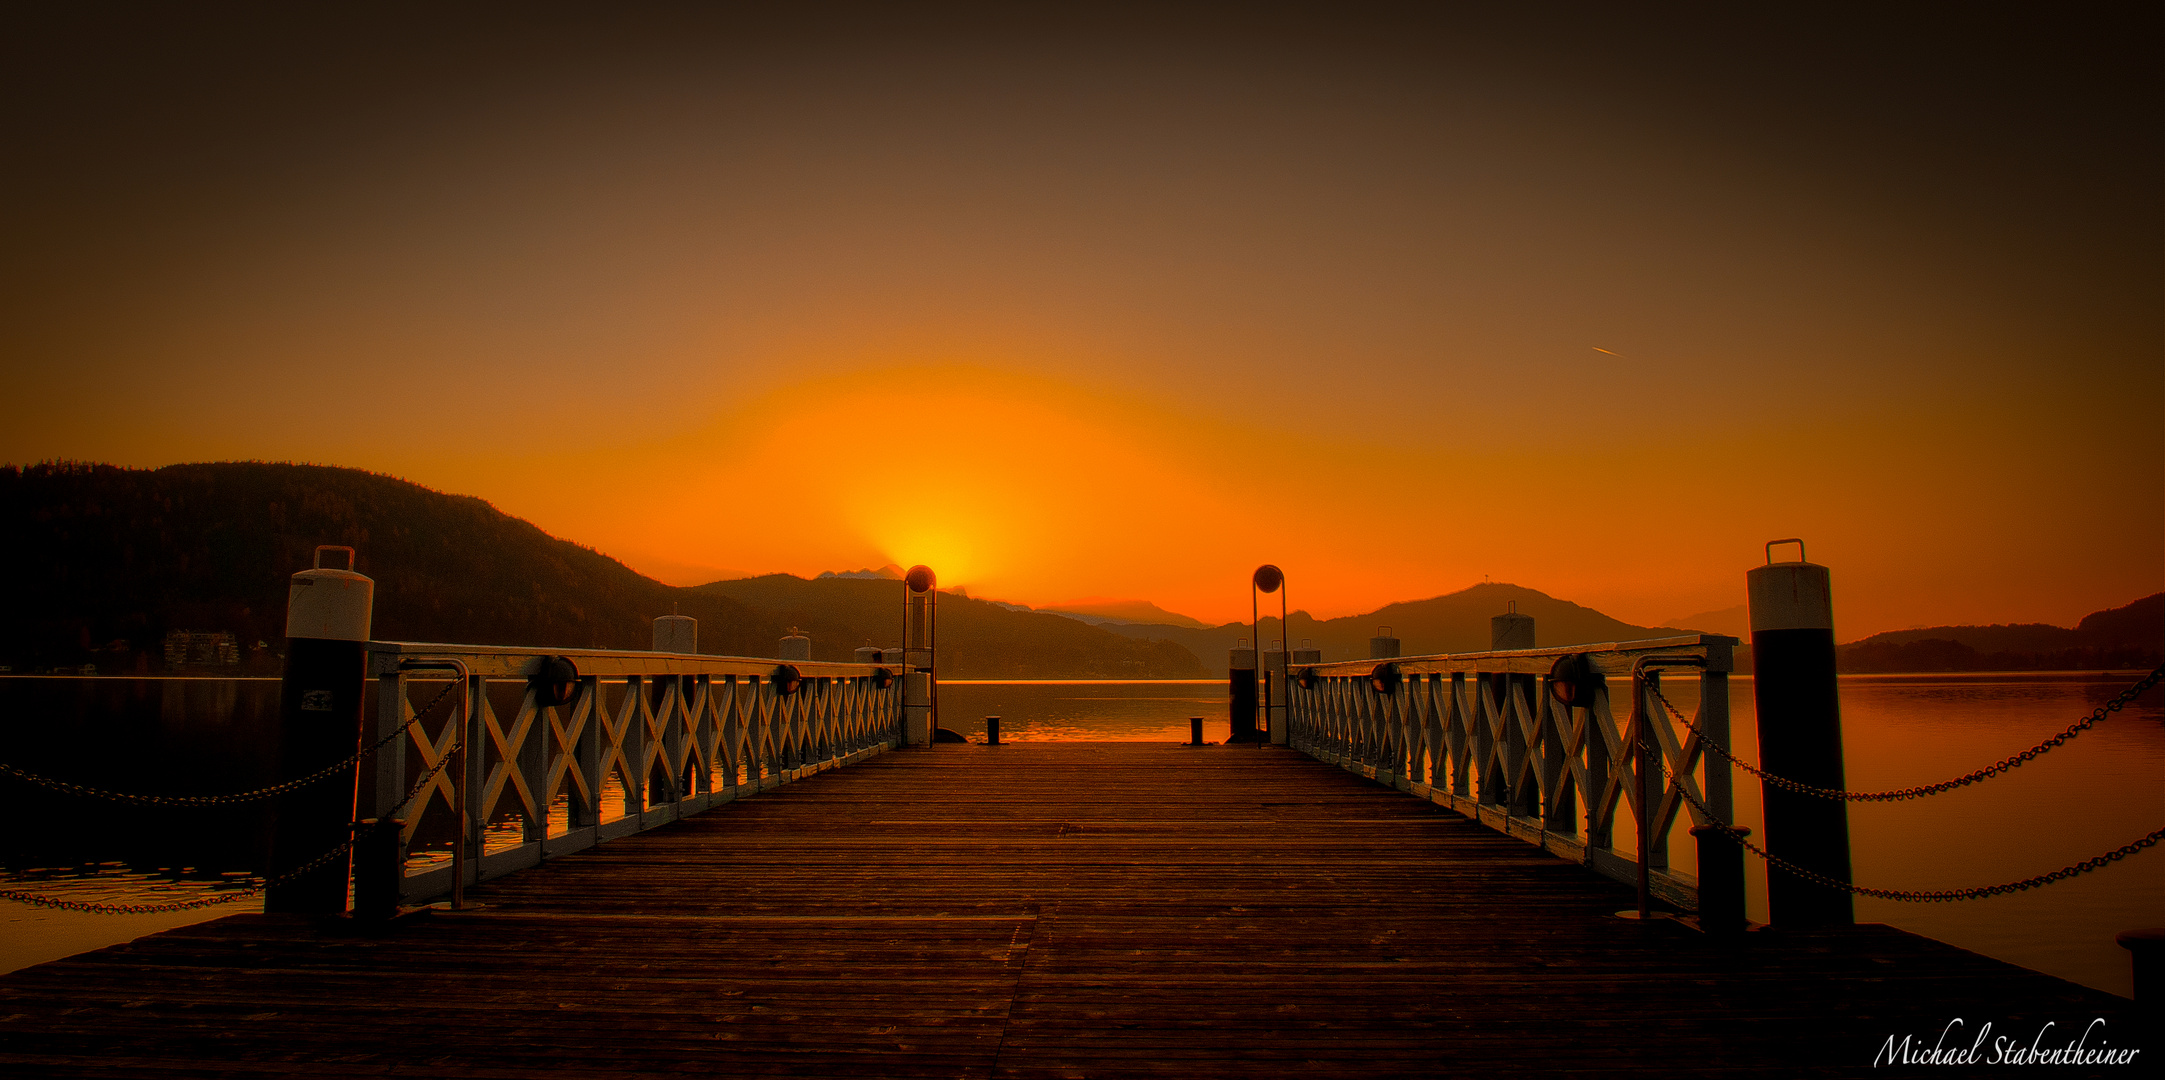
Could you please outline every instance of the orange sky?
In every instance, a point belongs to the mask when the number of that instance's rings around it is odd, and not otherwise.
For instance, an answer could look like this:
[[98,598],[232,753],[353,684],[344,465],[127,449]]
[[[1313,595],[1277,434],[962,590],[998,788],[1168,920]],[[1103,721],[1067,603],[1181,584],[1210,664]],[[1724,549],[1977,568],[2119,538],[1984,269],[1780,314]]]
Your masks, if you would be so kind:
[[1088,596],[1141,598],[1209,620],[1245,616],[1247,570],[1264,560],[1287,568],[1295,606],[1333,616],[1494,579],[1528,585],[1646,623],[1735,605],[1763,540],[1800,534],[1836,572],[1842,637],[1925,623],[2072,619],[2165,587],[2157,65],[2147,27],[1799,22],[1775,15],[1368,16],[1114,12],[1065,19],[935,8],[829,17],[543,8],[512,26],[486,16],[281,14],[226,24],[168,13],[11,16],[2,285],[10,296],[0,461],[310,460],[373,469],[471,495],[680,584],[726,569],[802,573],[923,560],[975,594],[1042,604]]

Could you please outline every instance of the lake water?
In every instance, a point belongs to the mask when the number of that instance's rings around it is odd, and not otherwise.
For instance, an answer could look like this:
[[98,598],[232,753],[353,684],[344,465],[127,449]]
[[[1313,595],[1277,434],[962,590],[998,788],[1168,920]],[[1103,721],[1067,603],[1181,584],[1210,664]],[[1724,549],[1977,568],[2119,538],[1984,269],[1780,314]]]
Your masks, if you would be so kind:
[[[1962,887],[2029,877],[2131,842],[2165,821],[2165,692],[2157,691],[2053,753],[1999,778],[1930,799],[1850,807],[1855,877],[1862,884],[1908,890]],[[272,780],[267,736],[276,721],[276,680],[0,678],[1,761],[130,792],[237,790]],[[150,901],[197,895],[260,869],[265,833],[260,809],[147,811],[52,795],[0,778],[0,808],[17,826],[0,835],[6,886],[97,899]],[[2085,715],[2133,681],[2133,676],[2027,674],[1846,677],[1841,681],[1849,787],[1862,791],[1945,780],[2023,749]],[[2165,853],[2152,849],[2091,874],[2026,893],[1943,905],[1859,899],[1858,920],[1884,922],[2111,992],[2132,993],[2127,955],[2111,940],[2118,930],[2165,924]],[[1211,682],[945,682],[940,689],[942,724],[981,740],[985,715],[1001,716],[1003,740],[1187,740],[1190,716],[1205,716],[1207,740],[1227,735],[1225,684]],[[9,970],[162,929],[260,907],[251,901],[202,911],[143,916],[80,915],[0,901],[0,970]],[[1732,680],[1733,729],[1740,758],[1757,758],[1751,680]],[[1756,783],[1738,778],[1738,818],[1763,837]],[[1751,917],[1766,919],[1763,867],[1750,861]],[[1696,703],[1696,682],[1675,678],[1668,693],[1687,712]],[[1678,865],[1691,866],[1689,839],[1679,834],[1671,849]]]

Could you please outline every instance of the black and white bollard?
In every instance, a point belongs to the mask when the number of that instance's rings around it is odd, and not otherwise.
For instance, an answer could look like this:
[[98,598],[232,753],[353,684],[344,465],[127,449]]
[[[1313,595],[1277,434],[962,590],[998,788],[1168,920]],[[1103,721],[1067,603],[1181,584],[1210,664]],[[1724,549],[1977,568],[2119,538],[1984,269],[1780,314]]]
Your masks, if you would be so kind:
[[[1845,781],[1829,569],[1803,560],[1803,542],[1785,539],[1768,543],[1768,563],[1747,573],[1761,765],[1768,773],[1817,787],[1841,790]],[[1840,882],[1852,881],[1846,804],[1762,784],[1767,850],[1771,855]],[[1776,926],[1846,924],[1854,922],[1852,895],[1841,889],[1812,882],[1772,867],[1768,874],[1770,922]],[[1799,561],[1772,563],[1772,546],[1797,543]]]
[[697,652],[697,619],[679,614],[655,617],[652,628],[652,651],[679,654],[693,654]]
[[[314,568],[291,575],[286,646],[281,692],[278,762],[280,781],[308,775],[359,751],[364,730],[365,648],[371,634],[373,581],[353,570],[353,548],[327,545],[316,547]],[[357,762],[340,775],[281,795],[275,804],[269,874],[282,876],[347,842],[353,827],[359,766]],[[265,912],[333,914],[346,911],[350,855],[343,855],[266,891]],[[345,551],[349,569],[325,569],[320,565],[325,551]]]
[[1537,647],[1535,639],[1535,621],[1532,616],[1516,612],[1514,600],[1506,613],[1492,617],[1492,651],[1532,649]]

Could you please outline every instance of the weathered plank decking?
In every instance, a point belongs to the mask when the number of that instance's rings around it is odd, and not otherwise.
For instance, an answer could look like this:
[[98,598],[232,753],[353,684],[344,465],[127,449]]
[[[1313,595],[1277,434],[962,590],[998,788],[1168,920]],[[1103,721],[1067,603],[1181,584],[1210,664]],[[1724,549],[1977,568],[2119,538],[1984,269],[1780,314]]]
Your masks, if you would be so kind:
[[1814,933],[1760,932],[1727,949],[1675,924],[1618,921],[1629,890],[1450,813],[1285,750],[1121,744],[1025,744],[893,752],[475,888],[481,911],[410,918],[374,934],[324,929],[303,917],[236,916],[0,977],[0,1074],[70,1076],[997,1076],[1001,1077],[1486,1075],[1573,1071],[1591,1075],[1863,1074],[1890,1033],[1934,1039],[1952,1017],[2027,1041],[2048,1020],[2058,1044],[2100,1015],[2109,1046],[2141,1046],[2128,1002],[1880,926]]

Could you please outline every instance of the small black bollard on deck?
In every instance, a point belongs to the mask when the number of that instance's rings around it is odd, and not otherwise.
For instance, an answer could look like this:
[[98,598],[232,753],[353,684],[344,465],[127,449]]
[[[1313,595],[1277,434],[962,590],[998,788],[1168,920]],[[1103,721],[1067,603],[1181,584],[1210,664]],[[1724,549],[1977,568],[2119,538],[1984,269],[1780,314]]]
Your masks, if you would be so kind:
[[1001,718],[997,716],[988,716],[985,721],[986,727],[986,744],[994,746],[1000,745],[1000,724]]
[[2140,1008],[2153,1014],[2153,1018],[2165,1013],[2165,926],[2125,931],[2116,935],[2116,942],[2130,952],[2133,968],[2133,997]]
[[1227,743],[1259,743],[1257,673],[1256,669],[1257,655],[1255,648],[1237,647],[1230,651],[1229,664],[1231,732]]
[[354,853],[354,915],[358,918],[384,920],[397,915],[401,897],[406,849],[403,834],[406,822],[399,819],[384,821],[368,818],[358,823]]
[[[353,548],[325,545],[316,548],[314,568],[294,574],[290,584],[285,665],[282,677],[278,761],[280,779],[304,777],[360,750],[364,727],[365,650],[371,631],[373,580],[353,571]],[[275,803],[270,875],[284,875],[347,842],[353,822],[359,766],[357,761],[340,776],[284,794]],[[341,913],[346,910],[349,858],[335,856],[308,873],[269,888],[264,910],[276,913]],[[345,551],[350,565],[346,570],[323,569],[321,563],[324,551]]]
[[[1804,561],[1802,541],[1791,539],[1768,543],[1768,563],[1747,572],[1758,730],[1763,769],[1774,775],[1834,791],[1844,789],[1844,768],[1829,568]],[[1767,852],[1837,881],[1852,881],[1846,804],[1762,784]],[[1770,922],[1776,925],[1850,924],[1854,919],[1852,895],[1842,889],[1816,884],[1789,873],[1775,871],[1768,874]],[[1774,564],[1771,547],[1797,543],[1799,561]]]
[[1191,725],[1191,737],[1189,745],[1197,747],[1204,745],[1203,735],[1204,717],[1190,717]]
[[1746,925],[1743,849],[1740,840],[1751,832],[1743,827],[1731,830],[1711,825],[1691,828],[1698,854],[1699,898],[1698,920],[1703,933],[1719,936],[1741,933]]

